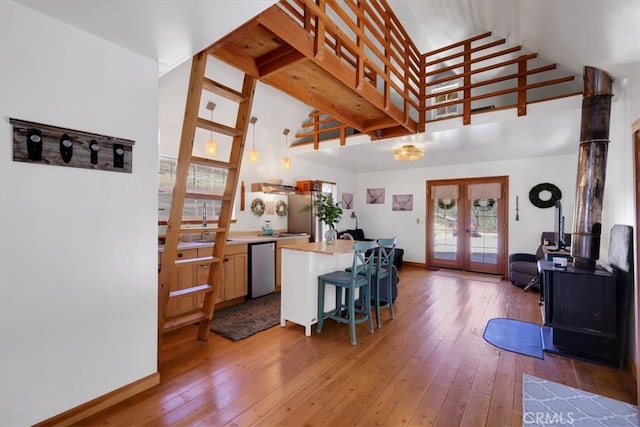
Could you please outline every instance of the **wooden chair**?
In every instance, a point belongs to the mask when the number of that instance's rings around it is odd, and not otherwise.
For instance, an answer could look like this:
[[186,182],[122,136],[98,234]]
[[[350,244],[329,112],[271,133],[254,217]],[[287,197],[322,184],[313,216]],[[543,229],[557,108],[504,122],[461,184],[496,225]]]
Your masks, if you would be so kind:
[[[354,243],[354,256],[351,271],[339,270],[318,276],[318,314],[317,333],[321,332],[323,324],[325,318],[329,318],[341,323],[348,323],[350,327],[350,336],[352,345],[357,345],[355,325],[367,321],[369,332],[373,334],[373,326],[371,312],[371,290],[370,286],[373,262],[376,251],[372,250],[377,246],[375,241]],[[324,300],[326,284],[335,286],[335,309],[328,312],[323,311],[325,304]],[[356,289],[363,296],[363,303],[356,309]],[[343,304],[343,288],[345,292],[345,300]],[[342,317],[345,309],[347,317]]]

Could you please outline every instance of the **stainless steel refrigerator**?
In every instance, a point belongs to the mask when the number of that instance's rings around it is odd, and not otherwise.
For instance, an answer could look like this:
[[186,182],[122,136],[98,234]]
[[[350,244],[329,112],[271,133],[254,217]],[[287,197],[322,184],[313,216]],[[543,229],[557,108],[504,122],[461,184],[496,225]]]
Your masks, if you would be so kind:
[[[315,209],[313,202],[315,199],[316,193],[321,192],[327,194],[331,194],[335,203],[337,200],[337,194],[336,185],[331,183],[322,183],[319,191],[312,191],[307,193],[291,195],[288,196],[288,233],[307,233],[311,235],[310,242],[319,242],[325,240],[325,233],[329,227],[317,219]],[[310,206],[312,210],[304,211],[305,206]]]

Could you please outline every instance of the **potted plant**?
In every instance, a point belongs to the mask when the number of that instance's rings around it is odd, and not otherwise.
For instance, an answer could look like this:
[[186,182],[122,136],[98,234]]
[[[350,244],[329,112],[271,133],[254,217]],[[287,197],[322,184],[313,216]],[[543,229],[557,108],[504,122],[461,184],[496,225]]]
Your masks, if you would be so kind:
[[[334,244],[336,239],[337,233],[335,229],[335,225],[340,219],[343,212],[339,206],[339,202],[334,203],[332,194],[316,193],[314,202],[313,202],[315,209],[315,214],[317,218],[329,227],[325,237],[325,242],[328,244]],[[304,211],[310,210],[312,206],[305,206]]]

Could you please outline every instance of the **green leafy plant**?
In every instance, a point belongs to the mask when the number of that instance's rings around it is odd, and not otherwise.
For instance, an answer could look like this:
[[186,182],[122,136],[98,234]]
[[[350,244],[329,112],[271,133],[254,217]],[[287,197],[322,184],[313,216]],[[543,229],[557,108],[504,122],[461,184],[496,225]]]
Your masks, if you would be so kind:
[[[340,219],[343,212],[339,206],[339,202],[334,203],[332,194],[316,193],[315,199],[313,203],[316,210],[315,214],[317,218],[332,229],[334,229],[336,224]],[[302,211],[307,211],[311,210],[311,206],[305,206]]]

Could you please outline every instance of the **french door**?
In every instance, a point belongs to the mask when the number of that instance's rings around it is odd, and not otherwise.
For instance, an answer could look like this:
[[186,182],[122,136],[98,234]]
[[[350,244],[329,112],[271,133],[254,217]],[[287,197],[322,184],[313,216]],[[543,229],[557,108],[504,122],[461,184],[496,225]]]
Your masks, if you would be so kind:
[[427,210],[428,214],[427,245],[427,262],[430,267],[449,268],[496,274],[504,274],[506,270],[508,193],[508,176],[427,181]]

